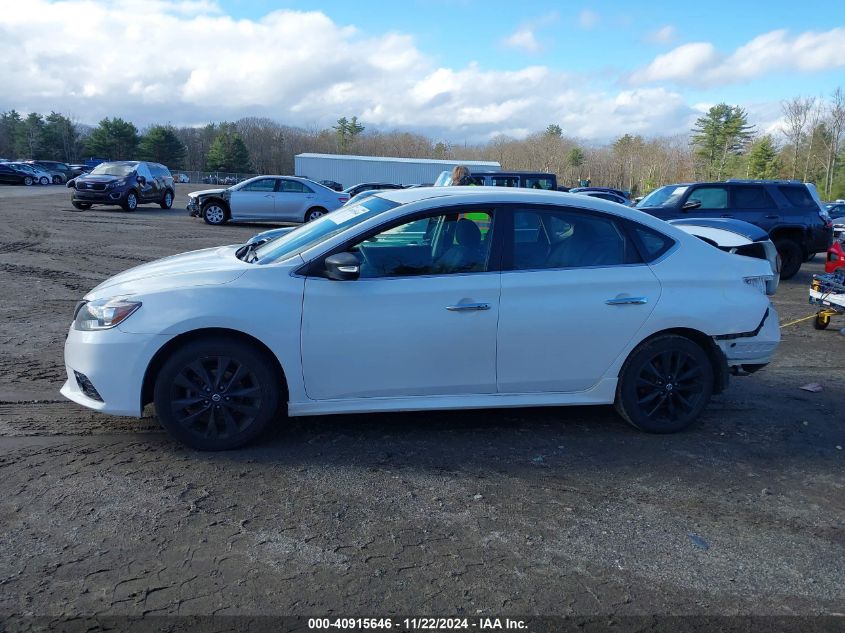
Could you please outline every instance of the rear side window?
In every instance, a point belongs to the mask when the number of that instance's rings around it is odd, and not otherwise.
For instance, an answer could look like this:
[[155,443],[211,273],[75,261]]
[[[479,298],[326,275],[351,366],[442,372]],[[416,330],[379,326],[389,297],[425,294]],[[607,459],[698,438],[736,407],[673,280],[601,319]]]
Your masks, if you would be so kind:
[[491,178],[492,182],[492,186],[507,187],[519,187],[519,178],[514,176],[495,176]]
[[314,193],[311,189],[302,183],[298,181],[282,180],[280,190],[284,192],[295,193]]
[[816,208],[818,206],[806,187],[802,186],[781,186],[778,188],[781,194],[786,198],[790,205],[801,208]]
[[635,223],[631,223],[631,231],[633,234],[645,262],[649,263],[654,261],[669,250],[675,241],[663,234],[648,227]]
[[741,186],[733,188],[733,207],[739,209],[771,209],[776,208],[776,205],[764,188],[759,186]]
[[528,188],[549,190],[553,190],[556,185],[555,181],[551,178],[547,177],[527,177],[525,180],[525,187]]

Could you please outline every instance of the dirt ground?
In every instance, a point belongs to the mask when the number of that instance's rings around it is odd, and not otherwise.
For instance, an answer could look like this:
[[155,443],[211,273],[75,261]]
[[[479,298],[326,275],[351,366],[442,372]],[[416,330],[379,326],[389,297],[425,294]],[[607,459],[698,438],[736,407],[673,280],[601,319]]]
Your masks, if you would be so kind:
[[[189,185],[181,185],[173,211],[146,206],[131,214],[118,210],[73,211],[64,187],[0,187],[0,269],[3,273],[0,348],[0,615],[280,614],[343,615],[427,614],[432,615],[843,614],[845,607],[845,342],[841,317],[828,331],[814,331],[808,321],[783,328],[783,343],[774,363],[753,377],[736,378],[691,431],[668,437],[645,435],[622,423],[609,408],[544,409],[309,418],[279,428],[257,446],[224,454],[193,453],[169,440],[152,417],[139,420],[99,415],[62,399],[57,391],[63,381],[62,346],[76,300],[102,279],[136,264],[186,250],[242,241],[264,227],[210,227],[183,212]],[[774,300],[784,324],[812,313],[806,299],[810,275],[821,270],[820,256],[781,288]],[[824,385],[820,394],[798,389],[812,381]]]

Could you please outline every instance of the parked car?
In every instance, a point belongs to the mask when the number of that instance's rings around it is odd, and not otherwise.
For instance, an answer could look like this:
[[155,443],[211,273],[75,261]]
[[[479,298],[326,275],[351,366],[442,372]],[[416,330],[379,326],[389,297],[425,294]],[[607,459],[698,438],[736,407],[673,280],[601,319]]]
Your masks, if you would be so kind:
[[[555,174],[540,172],[514,171],[474,171],[469,174],[475,186],[487,186],[557,190],[557,180]],[[433,186],[451,186],[451,171],[442,171]]]
[[781,263],[781,259],[774,244],[766,231],[755,225],[739,220],[727,218],[682,218],[668,222],[695,236],[723,251],[736,255],[766,260],[769,264],[772,272],[772,278],[766,284],[766,292],[770,295],[774,295],[779,284]]
[[20,170],[27,171],[32,175],[34,182],[43,185],[47,185],[52,183],[52,175],[38,166],[23,162],[13,162],[8,164]]
[[190,179],[188,175],[184,173],[176,173],[178,174],[173,174],[174,180],[174,182],[178,183],[182,183],[182,184],[191,182],[190,181]]
[[836,240],[833,244],[829,250],[828,249],[825,265],[825,272],[831,273],[841,268],[845,268],[845,249],[842,241]]
[[838,202],[834,203],[826,204],[826,209],[832,223],[833,227],[834,240],[839,240],[845,237],[845,202]]
[[55,176],[57,175],[61,178],[53,178],[53,184],[64,184],[69,180],[82,174],[87,172],[84,170],[60,161],[36,160],[29,162],[42,168]]
[[307,179],[289,176],[257,176],[225,189],[212,189],[190,193],[187,208],[190,215],[203,218],[208,224],[221,225],[231,221],[273,221],[308,222],[340,207],[350,199],[348,195],[334,191]]
[[733,373],[751,373],[768,363],[779,343],[778,316],[764,289],[772,274],[767,261],[725,253],[670,224],[633,209],[585,196],[511,188],[457,187],[385,191],[299,227],[259,247],[238,245],[204,249],[144,264],[102,282],[78,303],[64,349],[68,378],[61,391],[69,399],[106,414],[138,416],[151,401],[162,424],[175,438],[199,450],[231,449],[256,439],[283,410],[292,416],[364,412],[601,404],[613,404],[624,419],[646,432],[677,432],[695,421]]
[[356,204],[369,197],[376,194],[380,190],[366,190],[360,192],[348,200],[345,204],[350,206]]
[[81,210],[88,209],[95,205],[120,205],[125,211],[134,211],[140,203],[158,203],[163,210],[171,208],[174,196],[173,179],[167,167],[157,163],[142,161],[114,161],[100,163],[89,173],[77,177],[69,181],[67,186],[73,189],[71,200],[74,207]]
[[710,218],[736,218],[756,225],[765,230],[777,247],[782,260],[781,279],[790,279],[798,272],[803,261],[819,252],[826,252],[832,241],[832,226],[807,185],[796,181],[772,180],[732,180],[723,182],[705,182],[668,185],[655,190],[638,203],[636,208],[666,220],[691,215]]
[[89,166],[85,164],[70,164],[69,166],[73,172],[77,175],[81,175],[90,172],[93,167]]
[[335,181],[329,180],[319,180],[318,183],[328,188],[340,192],[344,190],[342,184]]
[[608,187],[588,186],[590,187],[577,187],[569,189],[570,192],[575,193],[600,192],[613,194],[626,200],[630,200],[630,192],[619,189]]
[[379,190],[402,189],[402,185],[387,183],[361,183],[343,190],[350,198],[364,191]]
[[8,184],[21,184],[29,186],[34,184],[35,180],[34,174],[29,170],[20,169],[10,162],[2,162],[0,165],[0,182]]
[[626,198],[611,191],[591,190],[582,190],[578,191],[570,190],[570,192],[602,199],[619,204],[630,206],[630,201]]

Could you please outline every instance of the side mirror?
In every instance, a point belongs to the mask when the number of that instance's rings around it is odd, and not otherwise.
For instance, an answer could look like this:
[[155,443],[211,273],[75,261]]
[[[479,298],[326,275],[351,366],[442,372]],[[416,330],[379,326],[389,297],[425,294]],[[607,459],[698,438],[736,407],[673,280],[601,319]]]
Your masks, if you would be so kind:
[[146,182],[146,180],[144,176],[140,176],[139,174],[136,179],[139,184],[144,185]]
[[67,181],[66,186],[68,188],[75,188],[75,179],[71,179]]
[[700,208],[702,204],[700,200],[695,199],[691,199],[686,202],[682,205],[682,210],[690,210]]
[[326,274],[329,279],[343,281],[357,280],[360,275],[360,263],[358,259],[354,254],[347,252],[343,252],[330,256],[325,259],[325,264]]

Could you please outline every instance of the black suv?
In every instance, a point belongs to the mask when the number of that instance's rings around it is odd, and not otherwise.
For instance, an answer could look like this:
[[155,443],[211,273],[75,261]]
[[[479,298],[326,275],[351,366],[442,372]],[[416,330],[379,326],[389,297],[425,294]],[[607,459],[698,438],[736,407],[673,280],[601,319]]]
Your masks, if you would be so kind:
[[72,198],[72,206],[82,210],[90,208],[93,204],[110,205],[119,205],[128,211],[134,211],[138,204],[153,202],[159,204],[164,210],[172,207],[174,193],[174,180],[167,167],[156,163],[140,161],[116,161],[100,163],[90,173],[81,175],[69,181],[66,185],[73,189]]
[[[59,161],[41,160],[26,161],[53,174],[53,180],[54,184],[58,184],[65,183],[71,179],[85,173],[80,169],[76,169],[70,165]],[[62,176],[60,182],[56,177],[59,173]]]
[[665,220],[688,217],[705,218],[735,218],[754,224],[767,231],[782,259],[781,279],[789,279],[798,272],[803,262],[819,252],[826,252],[832,243],[833,235],[832,225],[806,184],[795,181],[731,180],[723,182],[708,182],[667,185],[652,192],[637,204],[635,208]]

